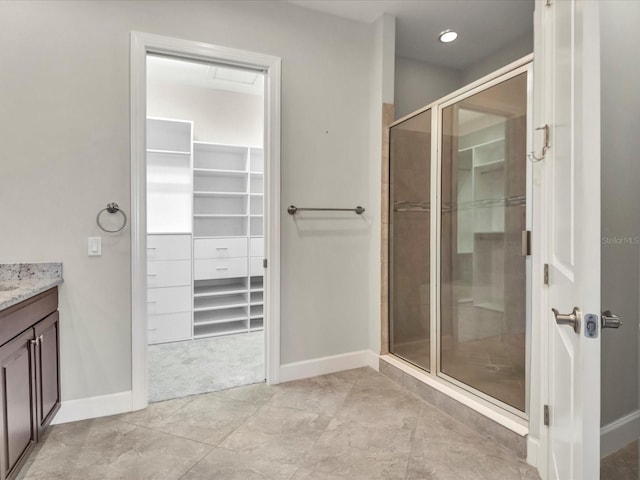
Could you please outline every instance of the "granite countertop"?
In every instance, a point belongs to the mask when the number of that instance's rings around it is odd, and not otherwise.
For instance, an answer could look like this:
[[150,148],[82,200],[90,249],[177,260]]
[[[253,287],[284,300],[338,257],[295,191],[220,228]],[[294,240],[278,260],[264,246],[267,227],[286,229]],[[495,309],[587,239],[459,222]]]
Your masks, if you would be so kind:
[[62,263],[19,263],[15,264],[0,264],[0,310],[5,309],[47,290],[63,283],[62,268]]

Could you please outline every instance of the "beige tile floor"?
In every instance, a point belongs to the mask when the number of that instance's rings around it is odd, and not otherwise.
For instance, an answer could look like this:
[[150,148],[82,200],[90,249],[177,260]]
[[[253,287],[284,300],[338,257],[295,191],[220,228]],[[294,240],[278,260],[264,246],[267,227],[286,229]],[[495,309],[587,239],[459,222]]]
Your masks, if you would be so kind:
[[99,480],[112,479],[135,480],[212,480],[258,479],[291,480],[395,480],[538,480],[536,472],[510,452],[494,444],[372,369],[364,368],[273,386],[259,384],[153,404],[146,410],[123,415],[54,426],[25,468],[21,479]]
[[636,480],[640,479],[639,470],[639,457],[640,441],[636,440],[628,445],[624,448],[602,459],[601,463],[600,476],[601,480]]

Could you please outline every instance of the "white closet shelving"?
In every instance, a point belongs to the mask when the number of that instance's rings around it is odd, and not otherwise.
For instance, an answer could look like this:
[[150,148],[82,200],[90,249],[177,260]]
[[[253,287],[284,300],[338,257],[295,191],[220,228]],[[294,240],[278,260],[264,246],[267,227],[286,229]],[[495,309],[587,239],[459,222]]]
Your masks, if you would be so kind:
[[504,311],[504,261],[505,199],[505,146],[504,127],[499,125],[476,133],[475,138],[461,138],[461,147],[458,151],[458,253],[473,254],[473,305],[497,312]]
[[147,257],[148,336],[150,344],[181,340],[192,339],[192,254],[191,224],[192,204],[192,139],[193,123],[189,121],[155,118],[148,118],[147,123]]
[[[263,154],[261,149],[200,142],[194,142],[193,190],[194,266],[193,334],[195,338],[259,330],[263,328],[262,268],[263,248]],[[259,269],[255,264],[255,258],[259,258]]]
[[193,122],[181,120],[149,118],[147,123],[148,255],[149,343],[159,343],[262,330],[264,326],[263,247],[264,204],[263,199],[264,156],[262,149],[240,146],[223,145],[193,140]]

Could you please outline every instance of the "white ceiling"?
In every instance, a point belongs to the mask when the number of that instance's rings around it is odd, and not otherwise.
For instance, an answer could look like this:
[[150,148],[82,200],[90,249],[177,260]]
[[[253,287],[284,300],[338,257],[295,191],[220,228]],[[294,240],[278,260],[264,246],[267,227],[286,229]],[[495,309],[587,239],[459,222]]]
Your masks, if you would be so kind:
[[258,72],[241,69],[223,67],[204,63],[154,55],[147,55],[147,75],[149,80],[153,81],[194,87],[228,91],[232,92],[255,95],[264,95],[264,75]]
[[[331,0],[287,0],[299,6],[366,23],[370,23],[378,19],[384,12],[396,16],[396,54],[442,66],[462,70],[470,66],[513,41],[527,34],[532,35],[534,0]],[[452,29],[459,33],[458,39],[449,45],[438,42],[438,34],[447,29]]]

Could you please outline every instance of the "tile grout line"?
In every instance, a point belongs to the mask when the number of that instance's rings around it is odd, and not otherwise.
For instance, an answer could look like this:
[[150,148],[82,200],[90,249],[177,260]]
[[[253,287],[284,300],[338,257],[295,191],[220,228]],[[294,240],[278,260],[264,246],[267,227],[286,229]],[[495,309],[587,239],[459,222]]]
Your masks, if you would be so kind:
[[[483,435],[479,432],[465,424],[462,420],[444,410],[439,406],[424,399],[417,394],[408,389],[404,384],[398,382],[393,378],[381,373],[386,378],[398,386],[404,391],[416,398],[421,402],[421,407],[420,416],[421,416],[425,407],[425,404],[435,409],[440,416],[445,416],[466,428],[472,436],[477,437],[478,440],[491,443],[495,447],[513,457],[522,465],[528,465],[525,459],[520,458],[512,451],[492,438]],[[413,451],[413,441],[415,441],[415,437],[413,436],[411,453],[409,459],[410,461]]]
[[[147,425],[143,425],[130,421],[119,419],[114,419],[120,422],[142,428],[147,430],[165,434],[178,438],[193,441],[205,445],[216,447],[230,435],[236,431],[244,422],[222,439],[219,443],[215,445],[186,437],[181,436],[176,434],[164,431],[159,429],[161,426],[155,428]],[[189,397],[194,397],[169,415],[161,422],[164,424],[166,420],[170,419],[196,400],[196,397],[206,395],[214,395],[219,399],[221,398],[235,402],[251,405],[255,405],[255,403],[247,400],[242,400],[233,398],[229,399],[215,395],[224,390],[202,394],[189,395]],[[261,407],[258,407],[255,412],[250,415],[245,421],[254,416]],[[257,385],[255,384],[249,384],[244,386]],[[181,397],[177,398],[171,400],[177,400]],[[243,388],[241,387],[233,387],[236,388]]]
[[[225,449],[231,451],[237,451],[229,448],[221,447],[221,444],[233,434],[237,432],[241,427],[247,424],[249,420],[256,416],[261,410],[271,399],[271,397],[268,401],[256,408],[257,409],[235,428],[220,440],[216,446],[217,447]],[[246,402],[249,403],[254,403],[252,402]]]
[[172,433],[145,426],[122,421],[119,421],[122,423],[156,433],[167,435],[177,439],[184,440],[200,444],[209,447],[215,448],[218,446],[212,444],[186,437],[185,437]]
[[[218,443],[214,445],[160,430],[152,427],[141,425],[123,420],[115,419],[120,422],[150,431],[167,435],[183,440],[191,441],[205,446],[210,447],[199,460],[192,465],[189,469],[180,476],[177,480],[182,480],[198,465],[209,455],[215,450],[219,448],[231,451],[235,451],[220,446],[226,439],[244,425],[261,410],[262,407],[271,400],[272,397],[264,404],[257,406],[256,410],[234,429],[221,439]],[[179,412],[193,402],[196,398],[193,398],[187,402],[167,417],[168,420],[173,417]],[[193,397],[201,395],[212,395],[219,399],[221,398],[228,399],[217,394],[225,390],[215,392],[211,392],[207,394],[189,395]],[[243,403],[249,405],[255,405],[255,401],[243,400],[232,398],[233,402]],[[254,385],[253,383],[245,386]],[[236,388],[243,388],[241,387],[233,387]]]
[[215,450],[219,447],[213,446],[210,450],[205,453],[202,458],[201,458],[196,462],[185,472],[176,480],[181,480],[185,478],[191,471],[201,463],[202,463],[205,458]]
[[424,405],[420,404],[420,409],[417,420],[412,431],[411,435],[411,439],[409,453],[407,459],[407,465],[405,471],[405,480],[407,480],[409,476],[409,467],[414,450],[416,434],[417,434],[417,428],[419,424],[423,414],[424,409]]
[[[366,373],[366,369],[371,367],[365,367],[365,369],[357,379],[353,383],[349,389],[340,403],[336,408],[336,412],[344,404],[347,398],[352,391],[355,386],[361,379]],[[321,437],[327,430],[332,420],[335,419],[335,411],[333,415],[325,415],[331,418],[324,430],[319,434],[315,441],[313,445],[308,451],[305,455],[303,462],[310,453],[314,450],[318,443]],[[302,467],[303,469],[303,465],[300,465],[292,475],[289,479],[290,480],[295,477],[295,476]],[[334,373],[339,373],[338,371]]]
[[[227,450],[234,451],[220,446],[228,437],[234,433],[250,419],[257,414],[264,405],[262,405],[255,409],[257,410],[248,417],[239,425],[224,437],[215,445],[214,445],[189,438],[166,432],[150,427],[140,425],[120,420],[118,421],[151,431],[168,435],[172,437],[197,443],[211,447],[201,458],[176,480],[182,480],[198,465],[209,455],[216,449],[221,448]],[[166,418],[171,418],[196,399],[194,398],[178,409]],[[231,399],[241,403],[250,404],[254,404],[256,403],[244,400]],[[209,394],[214,395],[219,392],[212,392]]]
[[[161,432],[161,431],[147,425],[142,425],[133,421],[129,421],[119,418],[115,418],[115,420],[131,425],[138,426],[150,430]],[[189,401],[187,401],[181,406],[173,412],[169,414],[166,418],[162,420],[162,424],[166,420],[171,418],[195,400],[195,398],[191,398]],[[121,416],[135,413],[135,411],[122,414],[114,415],[113,417]],[[138,412],[145,411],[150,408],[152,404],[148,403],[147,407],[146,407]],[[179,397],[175,399],[165,400],[168,401],[178,400],[181,398]],[[196,397],[195,396],[189,396],[191,397]],[[180,397],[183,398],[188,398],[186,397]],[[161,403],[160,401],[156,403]]]

